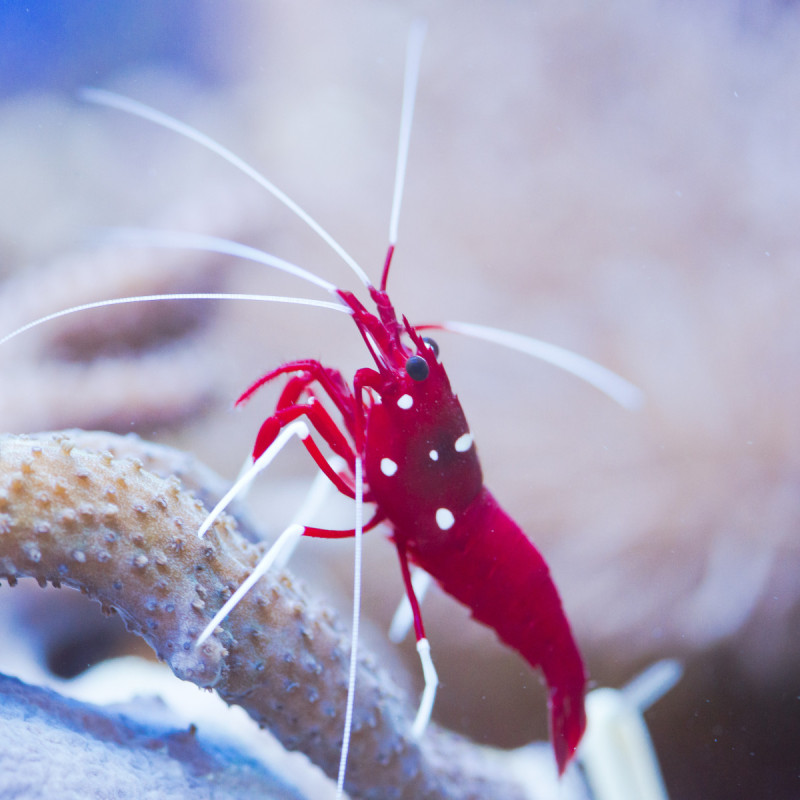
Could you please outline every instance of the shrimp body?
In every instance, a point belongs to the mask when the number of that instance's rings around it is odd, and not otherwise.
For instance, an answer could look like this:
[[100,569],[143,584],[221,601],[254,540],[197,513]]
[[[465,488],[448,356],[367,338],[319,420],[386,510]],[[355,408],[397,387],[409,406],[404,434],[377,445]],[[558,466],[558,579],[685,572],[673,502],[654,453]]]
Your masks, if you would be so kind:
[[541,669],[547,682],[551,737],[559,772],[563,772],[574,753],[585,729],[584,696],[586,677],[583,663],[546,562],[522,530],[500,506],[487,488],[483,487],[468,508],[449,530],[440,535],[440,542],[410,535],[407,546],[412,560],[432,575],[446,592],[468,607],[476,620],[494,629],[500,639],[521,654],[532,667]]
[[[409,559],[429,573],[449,594],[469,607],[477,620],[493,628],[504,642],[521,653],[534,668],[542,668],[549,690],[551,737],[560,774],[572,758],[585,728],[584,695],[587,674],[546,563],[527,537],[484,486],[482,471],[467,420],[432,340],[422,336],[404,317],[400,322],[384,289],[368,288],[379,314],[373,315],[350,291],[336,290],[349,309],[376,366],[357,369],[351,389],[340,373],[312,360],[294,361],[277,368],[254,383],[240,398],[241,403],[267,382],[285,374],[298,373],[286,384],[275,412],[262,426],[252,455],[257,462],[271,445],[284,425],[305,415],[330,447],[349,464],[348,475],[328,474],[339,490],[351,497],[356,458],[364,464],[363,501],[375,504],[375,512],[364,531],[384,522],[390,525],[413,615],[417,641],[426,640],[419,607],[409,575]],[[324,392],[341,414],[343,424],[340,429],[318,403],[318,391]],[[352,535],[354,531],[333,531],[306,526],[305,535],[327,538]],[[309,437],[303,441],[323,470],[329,469]]]
[[[559,771],[563,771],[575,751],[585,728],[584,695],[587,674],[546,562],[521,529],[501,507],[483,483],[482,470],[462,407],[434,350],[411,326],[401,327],[385,309],[383,321],[356,313],[356,321],[387,349],[375,353],[378,373],[361,371],[361,383],[367,383],[380,400],[365,406],[364,465],[370,499],[393,529],[392,536],[406,574],[405,555],[433,577],[446,592],[470,608],[474,618],[494,629],[502,641],[522,654],[532,667],[541,669],[548,684],[551,736]],[[400,331],[412,341],[413,350],[402,345]],[[417,637],[424,635],[416,608]],[[418,359],[416,376],[408,359]]]

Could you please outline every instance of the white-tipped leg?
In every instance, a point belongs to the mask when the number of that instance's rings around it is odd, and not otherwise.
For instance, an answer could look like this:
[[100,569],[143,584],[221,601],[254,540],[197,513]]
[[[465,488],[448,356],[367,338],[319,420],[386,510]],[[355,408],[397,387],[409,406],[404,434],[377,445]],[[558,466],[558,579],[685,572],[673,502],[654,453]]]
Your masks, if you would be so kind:
[[578,754],[595,800],[667,800],[667,794],[652,741],[642,712],[676,684],[683,670],[677,661],[665,660],[655,664],[620,690],[606,688],[596,689],[586,696],[587,728]]
[[355,458],[355,499],[356,503],[355,522],[355,544],[352,633],[348,688],[342,746],[337,781],[336,800],[342,800],[351,732],[355,695],[357,664],[357,652],[360,618],[362,558],[363,514],[363,466],[360,455]]
[[202,538],[229,504],[238,496],[247,489],[255,476],[269,465],[283,448],[291,437],[295,435],[302,439],[306,439],[310,434],[308,426],[302,421],[296,420],[284,428],[272,443],[248,470],[242,472],[231,488],[208,515],[198,530],[198,537]]
[[[394,643],[400,643],[406,636],[413,625],[413,613],[410,602],[406,593],[399,603],[389,627],[388,638]],[[412,575],[411,579],[414,592],[421,604],[432,582],[431,575],[416,566],[411,568]]]
[[235,483],[239,485],[239,490],[236,495],[240,500],[244,500],[247,496],[250,490],[253,481],[256,476],[252,470],[254,463],[250,454],[245,459],[237,475]]
[[262,558],[253,571],[226,602],[199,636],[195,646],[199,647],[209,638],[216,628],[228,615],[254,585],[274,564],[278,556],[284,548],[293,546],[303,533],[305,529],[302,525],[292,524],[286,528]]
[[417,641],[417,650],[421,660],[425,684],[417,714],[411,730],[411,738],[416,739],[421,738],[430,720],[439,681],[430,653],[430,644],[426,637]]
[[[301,506],[295,514],[292,521],[299,524],[302,520],[309,525],[319,510],[330,498],[334,492],[335,488],[328,477],[322,472],[318,472],[311,485]],[[295,540],[295,542],[283,549],[274,564],[277,569],[283,569],[291,558],[299,540]],[[337,472],[347,463],[338,456],[333,456],[327,460],[330,466]]]
[[672,659],[664,659],[651,665],[633,679],[621,689],[628,703],[642,713],[660,699],[676,685],[682,676],[683,668],[679,661]]

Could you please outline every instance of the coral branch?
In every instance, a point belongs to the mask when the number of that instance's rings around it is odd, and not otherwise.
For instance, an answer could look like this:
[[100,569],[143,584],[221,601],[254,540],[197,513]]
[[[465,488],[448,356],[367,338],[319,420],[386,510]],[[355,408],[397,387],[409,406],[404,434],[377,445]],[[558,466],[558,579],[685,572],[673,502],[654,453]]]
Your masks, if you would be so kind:
[[[207,512],[199,500],[182,488],[179,478],[159,478],[130,455],[136,441],[124,440],[127,457],[81,449],[72,438],[63,434],[37,437],[0,437],[0,575],[13,584],[22,576],[32,576],[42,584],[74,586],[121,614],[129,629],[143,636],[178,677],[216,690],[226,702],[239,704],[261,725],[269,727],[288,749],[301,749],[330,775],[336,774],[342,731],[349,643],[335,617],[325,609],[315,609],[287,573],[265,577],[201,649],[193,645],[198,634],[251,569],[262,549],[245,541],[229,516],[218,522],[203,541],[194,534]],[[484,757],[484,751],[449,734],[433,729],[419,745],[407,739],[412,713],[404,696],[371,658],[360,661],[347,787],[353,798],[473,798],[531,796],[529,791],[508,783],[498,761]]]
[[116,800],[137,800],[144,797],[202,800],[237,800],[242,797],[257,797],[261,800],[301,800],[303,795],[288,787],[260,764],[243,756],[235,763],[228,752],[197,734],[196,728],[180,729],[163,722],[131,720],[129,710],[97,708],[60,696],[49,690],[26,685],[16,679],[0,675],[0,796],[27,800],[45,797],[57,797],[61,800],[84,800],[88,797],[112,797]]

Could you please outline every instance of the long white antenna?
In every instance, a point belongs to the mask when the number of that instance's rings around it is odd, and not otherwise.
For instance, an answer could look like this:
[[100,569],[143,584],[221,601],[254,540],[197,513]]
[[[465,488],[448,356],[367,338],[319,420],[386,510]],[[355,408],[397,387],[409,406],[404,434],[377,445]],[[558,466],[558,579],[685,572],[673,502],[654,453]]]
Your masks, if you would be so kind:
[[633,410],[640,408],[644,401],[644,394],[638,387],[610,370],[591,360],[564,348],[524,335],[487,326],[469,323],[449,321],[431,327],[439,328],[486,341],[493,342],[535,357],[571,373],[592,385],[624,407]]
[[332,294],[336,294],[337,287],[332,283],[301,267],[264,251],[235,241],[213,236],[176,231],[128,227],[100,229],[100,243],[116,245],[120,244],[141,247],[154,247],[170,249],[186,249],[223,254],[262,264],[288,273],[321,287]]
[[397,242],[400,210],[402,202],[414,112],[423,44],[427,26],[423,20],[417,19],[412,26],[407,44],[406,59],[400,130],[392,207],[390,221],[389,243],[392,247]]
[[86,101],[99,105],[120,110],[175,132],[216,154],[249,177],[265,189],[287,208],[297,216],[328,244],[354,272],[366,287],[370,287],[371,283],[365,272],[334,238],[314,219],[294,201],[273,183],[245,161],[217,141],[189,125],[180,121],[169,115],[143,103],[110,91],[94,88],[85,88],[80,91],[80,96]]
[[343,737],[337,781],[336,800],[341,800],[343,795],[347,760],[349,750],[355,695],[361,598],[363,511],[363,467],[360,455],[356,455],[354,472],[356,512],[355,511],[355,545],[354,568],[353,611],[348,689]]
[[345,305],[329,302],[306,298],[234,293],[177,293],[174,294],[147,295],[110,299],[83,304],[55,312],[28,323],[0,338],[0,346],[19,335],[33,328],[50,321],[69,315],[88,310],[110,306],[144,302],[178,300],[238,300],[295,304],[323,308],[346,313],[353,313]]

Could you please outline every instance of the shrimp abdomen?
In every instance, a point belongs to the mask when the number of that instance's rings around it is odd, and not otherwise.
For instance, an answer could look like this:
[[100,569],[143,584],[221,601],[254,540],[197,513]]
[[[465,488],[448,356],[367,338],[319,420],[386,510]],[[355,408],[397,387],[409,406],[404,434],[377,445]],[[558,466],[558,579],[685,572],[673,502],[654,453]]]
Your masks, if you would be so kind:
[[439,537],[408,537],[407,546],[412,560],[432,575],[446,592],[470,608],[474,618],[494,629],[501,640],[516,650],[534,667],[542,670],[548,686],[551,735],[560,774],[573,756],[585,728],[584,694],[587,677],[583,663],[546,562],[522,530],[500,506],[484,486],[477,497],[446,534]]

